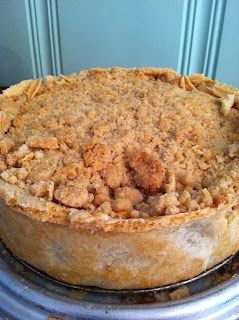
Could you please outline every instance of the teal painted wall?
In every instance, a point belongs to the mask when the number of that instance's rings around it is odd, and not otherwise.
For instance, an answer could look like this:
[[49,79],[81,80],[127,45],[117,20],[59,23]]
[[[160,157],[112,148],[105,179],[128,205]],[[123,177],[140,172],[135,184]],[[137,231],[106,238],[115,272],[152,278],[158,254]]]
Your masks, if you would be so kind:
[[68,73],[83,68],[97,67],[98,66],[106,67],[118,65],[127,67],[152,66],[169,66],[177,68],[180,45],[180,39],[182,23],[183,5],[183,1],[167,0],[168,1],[142,0],[119,0],[121,1],[103,0],[99,1],[95,0],[82,1],[72,0],[67,1],[61,0],[58,3],[59,19],[63,72]]
[[131,67],[150,66],[171,67],[182,73],[202,72],[209,76],[239,86],[239,0],[0,0],[0,59],[5,62],[0,64],[0,85],[10,85],[23,79],[40,77],[49,74],[69,73],[91,67],[124,66]]
[[32,65],[30,51],[30,44],[28,35],[28,31],[25,7],[24,5],[24,1],[20,0],[0,0],[0,85],[7,85],[32,77]]

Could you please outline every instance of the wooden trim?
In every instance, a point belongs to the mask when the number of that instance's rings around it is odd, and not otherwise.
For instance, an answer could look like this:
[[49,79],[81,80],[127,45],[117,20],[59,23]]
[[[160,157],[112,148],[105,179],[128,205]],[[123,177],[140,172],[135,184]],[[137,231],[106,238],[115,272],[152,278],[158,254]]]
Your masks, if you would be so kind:
[[47,4],[48,22],[49,26],[50,42],[51,55],[52,71],[53,75],[58,75],[62,73],[62,58],[61,54],[60,37],[59,28],[57,0],[47,0]]
[[197,0],[184,0],[184,4],[182,16],[182,22],[181,39],[179,53],[178,67],[178,71],[182,74],[188,74],[189,72],[190,64],[190,60],[192,49],[192,45],[194,34],[194,26],[195,22],[196,6]]
[[207,76],[214,78],[216,73],[217,64],[220,47],[222,31],[227,0],[214,0],[208,1],[203,4],[198,0],[184,0],[184,4],[182,21],[181,40],[178,63],[178,71],[183,74],[190,74],[196,72],[204,73]]
[[31,54],[32,65],[33,73],[34,78],[39,78],[44,76],[48,74],[57,75],[62,73],[62,63],[60,45],[60,40],[58,23],[58,19],[57,0],[48,0],[44,1],[32,0],[25,0],[25,5],[27,17],[27,21]]
[[36,4],[35,0],[25,0],[25,5],[27,17],[27,21],[29,37],[29,41],[31,54],[33,73],[34,78],[38,78],[43,76],[42,64],[40,51],[39,36],[39,30],[37,21],[36,8]]
[[204,64],[203,72],[208,76],[214,79],[215,77],[218,59],[220,47],[222,30],[223,26],[227,0],[213,0],[211,15],[209,30],[208,34],[207,45]]

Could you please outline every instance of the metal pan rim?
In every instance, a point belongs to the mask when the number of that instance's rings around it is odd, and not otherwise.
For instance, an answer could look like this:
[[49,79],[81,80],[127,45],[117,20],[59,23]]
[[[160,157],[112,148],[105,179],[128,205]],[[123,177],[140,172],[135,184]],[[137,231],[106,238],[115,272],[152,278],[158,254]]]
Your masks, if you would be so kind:
[[[151,302],[149,307],[166,307],[174,305],[174,306],[179,305],[191,303],[196,300],[198,304],[198,302],[207,299],[207,305],[210,298],[215,296],[217,296],[218,303],[223,292],[223,300],[225,301],[226,294],[230,298],[239,295],[239,275],[238,275],[212,288],[202,292],[197,293],[189,297],[183,298],[175,301],[165,302]],[[21,290],[21,297],[25,295],[26,297],[26,302],[31,297],[31,293],[24,294],[24,290],[27,285],[28,280],[21,281],[21,277],[17,275],[12,271],[8,270],[6,264],[4,267],[2,261],[0,261],[0,265],[1,269],[4,273],[0,279],[0,284],[9,289],[12,293],[16,293],[16,280]],[[56,293],[50,291],[44,290],[44,293],[40,292],[38,287],[35,283],[30,283],[32,288],[28,288],[32,293],[37,292],[37,295],[43,297],[43,300],[52,299],[57,299],[57,300],[72,304],[73,301],[79,303],[79,300],[74,298],[63,297]],[[149,306],[146,302],[145,304],[135,305],[112,304],[108,308],[133,309],[139,309],[144,308]],[[96,308],[103,305],[100,303],[90,302],[92,307]],[[80,303],[88,305],[90,303],[82,300]],[[33,303],[34,303],[34,299],[31,299]],[[236,291],[238,294],[235,295]]]

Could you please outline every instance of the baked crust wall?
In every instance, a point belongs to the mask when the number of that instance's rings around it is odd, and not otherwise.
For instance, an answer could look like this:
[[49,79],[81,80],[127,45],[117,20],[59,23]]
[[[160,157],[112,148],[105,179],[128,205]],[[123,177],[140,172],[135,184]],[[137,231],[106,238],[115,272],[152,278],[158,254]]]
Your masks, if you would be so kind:
[[223,260],[239,250],[239,237],[238,233],[239,223],[239,216],[238,211],[234,210],[223,211],[215,215],[192,222],[184,223],[177,227],[163,227],[159,229],[145,232],[110,232],[98,231],[94,232],[87,230],[72,229],[67,226],[45,222],[41,222],[26,216],[10,208],[1,199],[0,222],[0,233],[3,241],[11,251],[23,260],[53,277],[67,283],[96,286],[111,289],[124,289],[151,288],[191,278]]

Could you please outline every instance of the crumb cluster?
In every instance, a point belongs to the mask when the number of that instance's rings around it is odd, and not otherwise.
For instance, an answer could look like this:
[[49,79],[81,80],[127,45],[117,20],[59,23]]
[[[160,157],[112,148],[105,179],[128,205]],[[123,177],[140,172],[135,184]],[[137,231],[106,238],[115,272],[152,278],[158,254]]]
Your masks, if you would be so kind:
[[1,95],[0,100],[0,166],[1,178],[8,183],[16,185],[33,195],[64,206],[77,209],[80,214],[101,214],[114,218],[134,218],[176,214],[208,207],[215,207],[226,200],[229,191],[238,193],[239,139],[239,116],[237,91],[229,87],[221,87],[218,83],[202,76],[182,77],[170,70],[158,69],[114,69],[95,69],[64,77],[47,77],[44,81],[38,80],[30,82],[26,90],[21,95]]

